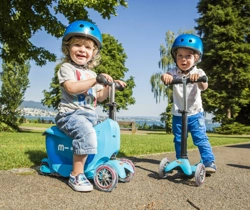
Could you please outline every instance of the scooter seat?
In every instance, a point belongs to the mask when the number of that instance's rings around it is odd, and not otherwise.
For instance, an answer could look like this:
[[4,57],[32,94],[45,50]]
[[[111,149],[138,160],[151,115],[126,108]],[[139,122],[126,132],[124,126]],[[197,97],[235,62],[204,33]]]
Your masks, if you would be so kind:
[[44,135],[48,134],[56,136],[63,138],[69,138],[66,134],[57,128],[57,126],[53,126],[49,128],[42,134]]

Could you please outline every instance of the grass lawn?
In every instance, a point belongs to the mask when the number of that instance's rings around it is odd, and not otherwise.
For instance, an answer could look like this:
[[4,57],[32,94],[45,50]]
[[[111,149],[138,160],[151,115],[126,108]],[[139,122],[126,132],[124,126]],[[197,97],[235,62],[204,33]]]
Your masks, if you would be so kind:
[[[31,132],[12,133],[4,132],[0,132],[0,170],[6,170],[14,168],[31,167],[40,165],[41,159],[47,157],[45,147],[45,137],[42,135],[44,131],[33,131]],[[170,152],[174,151],[173,139],[173,135],[167,135],[163,132],[149,132],[145,135],[135,135],[121,134],[121,148],[118,156],[137,156],[147,154],[161,153],[166,152]],[[217,146],[235,144],[239,143],[250,142],[249,136],[236,136],[226,135],[208,134],[210,139],[211,146]],[[34,127],[35,126],[47,128],[51,126],[51,124],[46,124],[42,126],[42,124],[31,125],[29,122],[26,126]],[[188,149],[192,149],[197,148],[192,144],[191,136],[188,139]]]

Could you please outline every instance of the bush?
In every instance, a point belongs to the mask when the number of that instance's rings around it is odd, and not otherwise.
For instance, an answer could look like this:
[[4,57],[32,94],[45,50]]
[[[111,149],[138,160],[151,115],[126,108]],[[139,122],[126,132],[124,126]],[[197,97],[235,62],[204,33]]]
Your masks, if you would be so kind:
[[8,125],[2,122],[0,122],[0,132],[17,132],[15,130]]
[[153,130],[160,129],[164,129],[164,125],[156,125],[158,124],[148,125],[145,121],[144,124],[139,124],[137,123],[136,125],[138,130]]
[[215,128],[214,129],[216,133],[221,134],[250,134],[250,126],[246,126],[237,122],[233,122],[235,123],[223,125],[219,127]]

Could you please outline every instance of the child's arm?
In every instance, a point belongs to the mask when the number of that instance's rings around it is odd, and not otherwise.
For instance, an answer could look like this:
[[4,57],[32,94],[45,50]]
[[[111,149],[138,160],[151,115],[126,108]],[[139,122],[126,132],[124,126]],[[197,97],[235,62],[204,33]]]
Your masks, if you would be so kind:
[[[68,93],[72,95],[77,94],[83,93],[87,92],[90,88],[97,84],[96,78],[90,78],[92,79],[84,80],[75,81],[71,80],[68,80],[63,83],[63,85],[65,89]],[[106,81],[111,82],[114,80],[110,76],[106,74],[101,74],[108,80]]]
[[[207,89],[208,87],[208,83],[206,82],[207,83],[199,82],[197,84],[199,89],[203,91]],[[197,81],[197,80],[200,76],[200,74],[191,74],[190,77],[190,81]]]
[[90,78],[92,79],[84,80],[77,81],[69,80],[65,81],[63,84],[64,87],[67,92],[72,95],[77,94],[83,93],[88,91],[89,89],[90,88],[97,84],[96,79],[94,78]]
[[[109,97],[109,86],[103,86],[105,87],[101,90],[97,92],[97,100],[100,102],[104,101],[105,99]],[[118,80],[115,80],[115,82],[120,84],[121,87],[122,85],[123,89],[126,85],[126,83],[122,81]]]
[[102,90],[101,88],[101,90],[97,92],[97,98],[98,102],[102,102],[103,101],[107,98],[108,98],[109,94],[109,86],[104,86]]

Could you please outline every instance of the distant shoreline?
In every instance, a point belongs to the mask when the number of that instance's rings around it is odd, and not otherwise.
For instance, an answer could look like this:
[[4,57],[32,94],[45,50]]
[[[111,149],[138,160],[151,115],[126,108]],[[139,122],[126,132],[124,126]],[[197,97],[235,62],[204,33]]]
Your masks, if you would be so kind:
[[[160,117],[143,117],[135,116],[125,117],[121,117],[117,116],[117,120],[126,120],[135,121],[136,123],[137,124],[142,125],[146,124],[149,126],[155,125],[160,126],[164,126],[164,124],[160,121]],[[22,116],[28,120],[37,120],[39,119],[47,121],[51,120],[52,121],[55,123],[55,117],[47,116]],[[220,123],[212,123],[212,121],[207,119],[206,120],[206,125],[207,131],[213,131],[213,128],[219,127],[220,125]],[[107,118],[108,117],[100,116],[100,120],[103,120]]]

